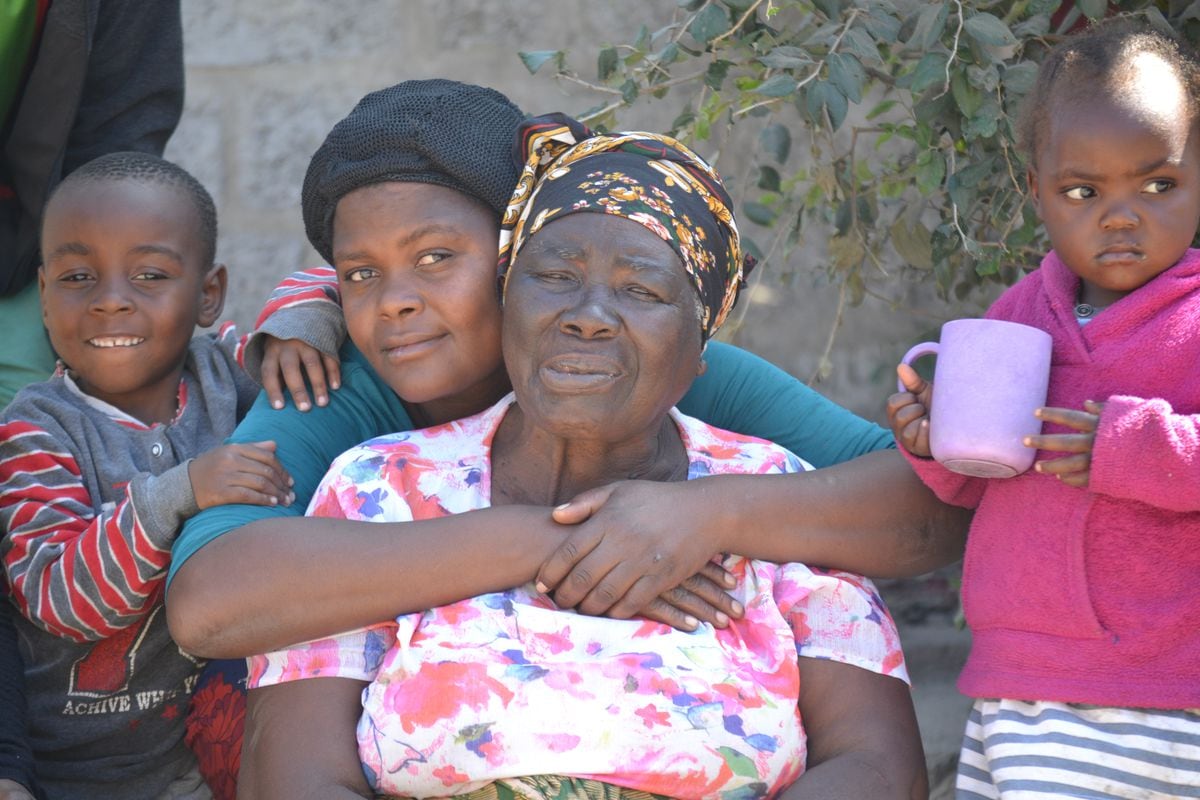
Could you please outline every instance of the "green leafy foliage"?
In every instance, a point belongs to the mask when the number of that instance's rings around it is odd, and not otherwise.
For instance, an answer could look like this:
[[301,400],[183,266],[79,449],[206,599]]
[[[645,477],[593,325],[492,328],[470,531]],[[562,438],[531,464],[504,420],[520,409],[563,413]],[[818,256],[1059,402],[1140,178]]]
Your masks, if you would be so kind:
[[617,128],[621,111],[636,102],[667,102],[679,105],[671,133],[711,156],[733,146],[754,150],[735,159],[746,168],[726,177],[734,189],[750,248],[783,283],[800,271],[820,269],[850,305],[871,294],[897,304],[908,284],[928,282],[947,300],[967,298],[988,284],[1012,282],[1038,261],[1047,246],[1024,189],[1025,166],[1014,147],[1014,129],[1023,98],[1033,87],[1039,61],[1050,47],[1076,27],[1120,8],[1196,41],[1200,31],[1200,0],[1134,0],[1113,5],[1104,0],[975,0],[932,2],[893,0],[680,0],[675,15],[654,32],[644,28],[634,42],[599,47],[597,76],[578,76],[565,68],[561,50],[520,54],[531,72],[552,62],[559,77],[590,85],[607,99],[584,119],[594,127]]

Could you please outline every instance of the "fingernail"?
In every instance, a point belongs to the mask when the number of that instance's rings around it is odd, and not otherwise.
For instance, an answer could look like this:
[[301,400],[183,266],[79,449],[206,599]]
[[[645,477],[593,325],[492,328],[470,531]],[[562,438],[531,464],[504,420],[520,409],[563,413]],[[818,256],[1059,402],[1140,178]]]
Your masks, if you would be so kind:
[[317,397],[317,405],[324,407],[328,402],[328,398],[323,395]]
[[726,574],[724,577],[724,585],[729,588],[735,588],[737,584],[736,578],[731,574]]
[[336,381],[331,381],[330,386],[335,390],[340,389],[340,382]]
[[295,497],[294,493],[288,493],[286,500],[286,505],[290,505],[289,506],[295,502]]
[[567,509],[571,504],[568,502],[559,505],[554,508],[554,511],[559,511]]
[[730,620],[728,616],[722,612],[717,612],[715,616],[718,626],[723,627],[727,626]]
[[284,408],[284,402],[280,400],[276,400],[271,403],[272,407],[277,410]]
[[684,617],[684,624],[689,628],[695,628],[699,626],[699,621],[694,617],[688,615]]
[[1039,473],[1041,473],[1044,471],[1041,462],[1039,462],[1034,465],[1034,470]]
[[274,506],[278,504],[278,500],[276,497],[272,496],[269,501],[270,505]]
[[1023,445],[1028,447],[1032,445],[1032,441],[1029,437],[1025,437],[1022,441],[1023,441]]
[[733,612],[739,616],[744,615],[744,607],[741,603],[737,601],[733,601],[732,606]]
[[540,581],[535,583],[535,588],[537,592],[543,594],[547,593],[548,588],[545,584]]
[[288,478],[288,483],[289,487],[294,486],[294,479],[291,477]]
[[302,411],[306,411],[311,408],[311,404],[307,401],[303,401],[298,404],[298,409]]

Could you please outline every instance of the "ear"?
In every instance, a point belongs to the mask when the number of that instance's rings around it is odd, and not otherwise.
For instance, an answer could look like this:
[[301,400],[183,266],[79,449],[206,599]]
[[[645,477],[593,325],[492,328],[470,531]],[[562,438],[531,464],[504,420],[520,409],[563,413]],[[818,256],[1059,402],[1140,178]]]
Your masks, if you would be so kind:
[[1041,214],[1040,199],[1040,195],[1037,182],[1037,174],[1032,167],[1028,167],[1026,171],[1026,179],[1030,200],[1040,219]]
[[216,263],[207,273],[204,277],[200,296],[198,326],[203,327],[208,327],[215,323],[220,316],[223,309],[227,284],[227,271],[224,264]]
[[46,281],[44,264],[38,267],[38,285],[39,301],[41,308],[41,314],[44,327],[48,327],[48,315],[45,302],[45,293]]
[[702,376],[706,373],[707,369],[707,361],[702,357],[699,362],[697,370],[696,377],[698,378]]

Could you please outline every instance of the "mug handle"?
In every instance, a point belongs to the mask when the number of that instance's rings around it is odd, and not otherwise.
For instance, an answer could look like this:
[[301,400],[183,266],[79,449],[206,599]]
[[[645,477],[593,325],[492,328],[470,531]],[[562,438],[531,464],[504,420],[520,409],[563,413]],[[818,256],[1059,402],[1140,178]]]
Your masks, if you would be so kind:
[[[901,359],[901,363],[910,365],[919,358],[928,355],[937,355],[939,351],[939,343],[935,342],[924,342],[915,345],[907,351]],[[909,391],[898,378],[897,385],[899,393]]]

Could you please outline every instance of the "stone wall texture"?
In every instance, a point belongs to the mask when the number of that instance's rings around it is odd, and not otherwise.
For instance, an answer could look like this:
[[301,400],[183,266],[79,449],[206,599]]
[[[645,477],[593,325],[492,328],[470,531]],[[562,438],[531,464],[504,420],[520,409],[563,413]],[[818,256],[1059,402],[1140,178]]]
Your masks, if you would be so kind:
[[[213,192],[220,214],[219,258],[229,265],[231,280],[225,315],[248,327],[275,281],[292,270],[321,263],[304,238],[299,209],[299,190],[308,159],[330,129],[365,93],[409,78],[446,77],[493,86],[533,113],[555,110],[579,113],[602,99],[582,88],[542,75],[531,76],[517,57],[518,50],[566,49],[582,75],[594,76],[595,55],[602,44],[631,41],[642,23],[656,30],[678,13],[676,0],[337,0],[272,0],[266,3],[243,0],[183,0],[188,87],[185,114],[166,154],[192,171]],[[807,381],[813,376],[835,318],[837,293],[823,276],[821,243],[812,242],[791,256],[791,279],[782,281],[783,265],[767,264],[744,299],[739,325],[725,335]],[[865,416],[881,420],[883,400],[892,389],[891,367],[908,344],[935,330],[944,309],[923,317],[871,302],[848,312],[836,338],[832,372],[818,389]],[[626,126],[661,130],[678,109],[670,99],[630,111],[621,121]],[[737,152],[726,151],[718,165],[727,178],[742,174]]]

